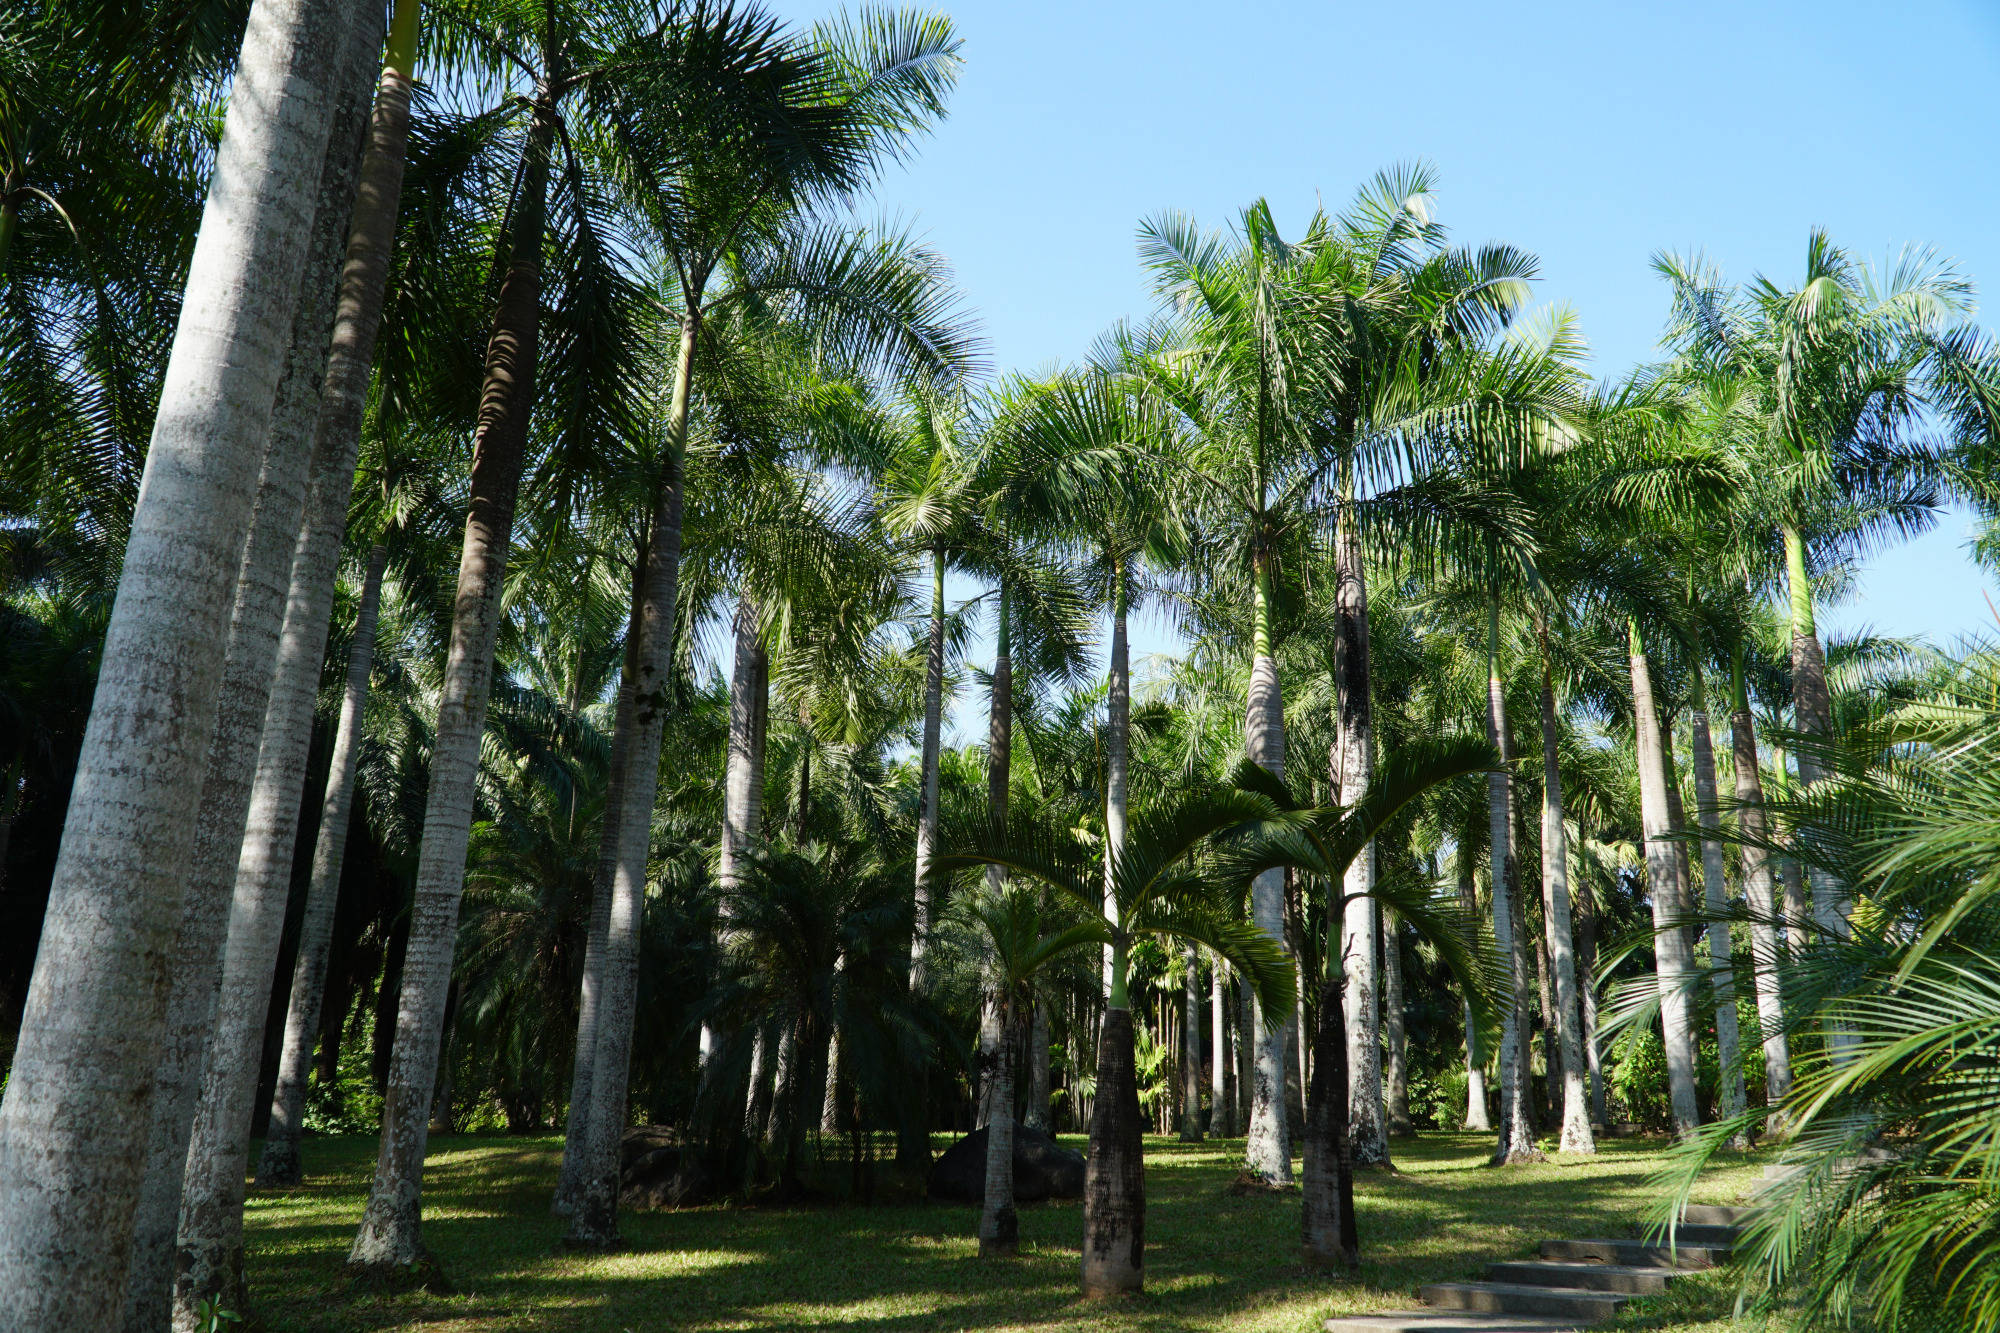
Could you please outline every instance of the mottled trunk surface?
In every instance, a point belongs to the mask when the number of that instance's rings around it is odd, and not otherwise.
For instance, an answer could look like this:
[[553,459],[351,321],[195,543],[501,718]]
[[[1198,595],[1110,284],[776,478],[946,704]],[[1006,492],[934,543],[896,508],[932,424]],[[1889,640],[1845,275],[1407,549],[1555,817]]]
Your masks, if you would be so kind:
[[1256,1004],[1247,982],[1238,977],[1235,984],[1237,1007],[1237,1039],[1235,1045],[1236,1093],[1233,1114],[1236,1131],[1247,1136],[1250,1123],[1255,1076],[1254,1064],[1256,1041]]
[[352,195],[356,144],[374,52],[345,44],[359,59],[337,106],[319,186],[312,240],[301,275],[290,346],[276,396],[249,537],[245,543],[194,839],[194,853],[174,951],[176,964],[152,1116],[146,1176],[134,1222],[132,1259],[127,1281],[124,1327],[132,1333],[164,1329],[169,1317],[175,1245],[190,1136],[212,1035],[233,891],[283,622],[293,551],[304,516],[333,292]]
[[1381,955],[1383,966],[1383,1017],[1386,1047],[1384,1073],[1387,1131],[1393,1137],[1412,1137],[1415,1133],[1409,1103],[1404,979],[1399,919],[1392,910],[1385,908],[1382,913]]
[[[1112,889],[1112,871],[1125,846],[1128,808],[1128,771],[1130,736],[1130,691],[1127,610],[1121,571],[1114,571],[1112,630],[1108,664],[1107,687],[1105,838],[1106,854],[1103,910],[1107,919],[1117,920],[1117,908]],[[1102,950],[1102,994],[1108,997],[1111,988],[1112,948],[1108,943]]]
[[1522,1056],[1525,1043],[1522,1020],[1532,982],[1524,932],[1516,930],[1516,868],[1512,848],[1511,809],[1511,743],[1506,722],[1504,692],[1496,669],[1489,673],[1487,723],[1488,738],[1502,759],[1502,770],[1487,777],[1492,916],[1496,945],[1509,964],[1510,984],[1504,1015],[1499,1062],[1502,1096],[1500,1133],[1494,1161],[1501,1164],[1540,1160],[1535,1142],[1530,1091],[1531,1072]]
[[1209,1133],[1217,1137],[1233,1137],[1235,1132],[1229,1088],[1229,1057],[1227,1047],[1227,1031],[1228,1027],[1223,964],[1219,957],[1211,957],[1209,994],[1210,1014],[1210,1105]]
[[[743,862],[758,832],[762,796],[757,753],[759,627],[757,604],[747,591],[739,595],[732,623],[733,646],[723,800],[723,821],[718,852],[720,945],[725,952],[734,949],[737,937],[733,924],[737,909],[733,896],[740,885]],[[709,1064],[709,1056],[718,1049],[724,1037],[711,1020],[704,1020],[699,1041],[704,1076],[702,1090],[705,1099],[716,1099],[719,1105],[732,1099],[741,1089],[726,1091],[716,1082],[717,1068]]]
[[[1290,1014],[1269,1014],[1258,1003],[1251,1105],[1246,1148],[1246,1168],[1255,1179],[1270,1186],[1289,1185],[1292,1180],[1291,1153],[1285,1093]],[[1280,780],[1284,771],[1284,737],[1281,689],[1275,663],[1267,652],[1260,652],[1253,661],[1245,723],[1245,755]],[[1260,872],[1251,887],[1251,917],[1257,928],[1289,954],[1285,936],[1285,873],[1281,868]]]
[[1676,831],[1670,819],[1666,788],[1668,781],[1649,667],[1634,626],[1629,664],[1633,693],[1649,895],[1655,928],[1654,938],[1663,1032],[1675,1129],[1681,1136],[1691,1133],[1700,1124],[1689,982],[1692,966],[1684,931],[1678,923],[1686,916],[1685,905],[1677,900],[1677,873],[1671,840]]
[[[1766,1075],[1766,1107],[1782,1108],[1792,1089],[1792,1071],[1784,1019],[1781,975],[1784,953],[1776,918],[1780,908],[1774,897],[1771,855],[1761,847],[1768,833],[1753,721],[1739,675],[1736,705],[1731,718],[1738,828],[1743,838],[1743,882],[1749,913],[1757,1002]],[[1782,1120],[1769,1123],[1774,1132],[1784,1132]]]
[[939,819],[939,772],[945,644],[945,557],[941,551],[933,553],[933,583],[925,682],[923,726],[920,761],[922,786],[915,858],[914,920],[909,974],[911,991],[921,994],[928,990],[926,961],[931,929],[930,865],[936,853]]
[[1107,1009],[1098,1042],[1097,1083],[1091,1119],[1084,1194],[1084,1228],[1081,1265],[1081,1295],[1092,1299],[1139,1291],[1143,1285],[1144,1216],[1143,1145],[1134,1061],[1135,1033],[1130,1009]]
[[496,638],[501,618],[500,597],[510,546],[536,369],[543,224],[555,116],[545,88],[540,93],[526,148],[515,230],[488,348],[473,453],[470,493],[436,733],[389,1081],[385,1092],[380,1147],[369,1199],[348,1260],[352,1268],[383,1277],[427,1271],[430,1261],[421,1237],[420,1190],[443,1015],[453,956]]
[[1541,724],[1544,774],[1541,836],[1545,944],[1552,966],[1557,1029],[1554,1035],[1560,1052],[1563,1112],[1560,1147],[1564,1153],[1595,1153],[1595,1144],[1588,1104],[1587,1069],[1583,1049],[1583,1026],[1575,954],[1555,698],[1545,625],[1542,630]]
[[[1695,700],[1691,718],[1693,769],[1696,784],[1705,909],[1711,918],[1706,929],[1710,948],[1711,982],[1715,998],[1717,1045],[1721,1090],[1721,1114],[1726,1120],[1742,1116],[1748,1102],[1742,1065],[1731,934],[1728,921],[1718,919],[1728,906],[1716,769],[1709,721],[1697,675]],[[1740,1131],[1732,1138],[1732,1145],[1746,1150],[1750,1145],[1748,1131]]]
[[[1493,1127],[1488,1106],[1488,1091],[1486,1081],[1486,1055],[1482,1048],[1471,1007],[1469,1002],[1461,1004],[1465,1036],[1465,1067],[1467,1078],[1467,1100],[1465,1128],[1468,1132],[1491,1132]],[[1461,845],[1458,855],[1457,892],[1460,909],[1468,921],[1476,921],[1478,914],[1472,859]]]
[[[350,477],[358,449],[395,236],[406,157],[420,0],[398,0],[359,168],[316,431],[315,452],[328,456],[327,477],[337,474],[341,463]],[[344,751],[338,738],[320,825],[287,1018],[286,1036],[269,1135],[259,1167],[259,1181],[274,1184],[297,1183],[301,1169],[298,1144],[307,1066],[325,981],[326,955],[353,802],[357,733]],[[360,654],[368,655],[359,677],[363,703],[373,654],[372,632],[358,632],[341,720],[344,735]],[[370,570],[379,597],[378,553],[371,551]],[[369,617],[368,588],[364,583],[363,614]],[[301,1020],[295,1040],[293,1017]]]
[[379,542],[371,548],[364,573],[356,623],[302,919],[268,1128],[257,1166],[257,1184],[268,1188],[296,1185],[302,1181],[301,1139],[306,1095],[321,1019],[332,934],[347,839],[357,793],[355,782],[378,623],[381,590],[388,550]]
[[1003,997],[998,1006],[1000,1038],[993,1069],[981,1219],[979,1227],[979,1250],[981,1257],[1012,1256],[1018,1252],[1019,1231],[1014,1188],[1014,1123],[1015,1013]]
[[1022,1121],[1023,1128],[1043,1133],[1050,1133],[1052,1128],[1050,1121],[1051,1083],[1049,1018],[1046,1003],[1038,998],[1033,1004],[1028,1027],[1028,1063],[1029,1075]]
[[603,977],[580,1180],[564,1241],[572,1246],[602,1249],[616,1244],[621,1139],[626,1124],[630,1054],[637,1003],[639,940],[663,735],[671,692],[678,574],[682,542],[682,472],[698,321],[691,313],[682,319],[672,400],[643,585],[638,648],[632,680],[632,727],[618,817],[618,852],[602,958]]
[[[1344,903],[1335,937],[1328,943],[1345,976],[1346,1054],[1349,1071],[1349,1137],[1355,1162],[1363,1166],[1383,1165],[1390,1160],[1380,1052],[1379,991],[1375,944],[1379,929],[1374,890],[1375,859],[1371,847],[1350,861],[1342,884]],[[1372,724],[1367,593],[1360,539],[1349,509],[1343,507],[1336,534],[1336,567],[1334,680],[1337,733],[1330,780],[1341,804],[1351,806],[1363,799],[1372,775]]]
[[327,57],[357,17],[350,0],[261,0],[251,8],[161,394],[76,772],[0,1123],[0,1326],[26,1333],[115,1327],[130,1262],[133,1215],[143,1179],[176,934],[192,851],[188,831],[198,812],[240,565],[292,324],[343,67]]
[[1358,1233],[1353,1194],[1354,1159],[1349,1128],[1345,1020],[1341,981],[1330,979],[1322,984],[1318,1023],[1314,1034],[1315,1058],[1306,1118],[1302,1173],[1302,1241],[1305,1258],[1311,1265],[1353,1267],[1359,1263]]
[[1180,1058],[1181,1070],[1181,1119],[1178,1138],[1183,1142],[1201,1142],[1204,1136],[1201,1106],[1202,1078],[1202,1048],[1201,1033],[1202,999],[1199,988],[1199,956],[1195,946],[1189,943],[1184,950],[1183,1020]]

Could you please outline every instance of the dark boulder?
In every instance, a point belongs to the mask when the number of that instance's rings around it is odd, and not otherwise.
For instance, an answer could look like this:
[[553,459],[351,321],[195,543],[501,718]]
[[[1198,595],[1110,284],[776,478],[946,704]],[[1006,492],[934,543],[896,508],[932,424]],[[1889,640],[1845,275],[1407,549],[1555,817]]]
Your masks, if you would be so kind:
[[[1084,1185],[1085,1155],[1059,1145],[1050,1135],[1016,1126],[1014,1137],[1015,1196],[1018,1203],[1081,1198]],[[954,1143],[935,1162],[928,1183],[930,1198],[972,1204],[983,1203],[988,1131],[980,1129]]]
[[709,1202],[717,1197],[716,1174],[698,1150],[682,1146],[671,1132],[660,1127],[649,1126],[627,1129],[621,1142],[620,1207],[633,1210],[669,1209]]

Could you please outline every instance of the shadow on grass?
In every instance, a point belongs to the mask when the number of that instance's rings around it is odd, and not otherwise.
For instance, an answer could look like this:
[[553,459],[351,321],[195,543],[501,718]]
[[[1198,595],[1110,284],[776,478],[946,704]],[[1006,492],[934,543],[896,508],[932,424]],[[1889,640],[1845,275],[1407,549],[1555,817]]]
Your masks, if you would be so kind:
[[[710,1207],[622,1218],[628,1248],[606,1256],[565,1253],[548,1202],[561,1152],[559,1139],[441,1138],[427,1169],[425,1237],[458,1294],[374,1293],[348,1284],[341,1267],[365,1196],[375,1144],[362,1137],[313,1140],[307,1147],[314,1173],[302,1188],[254,1194],[248,1218],[255,1308],[273,1333],[326,1333],[413,1327],[462,1333],[531,1330],[866,1328],[890,1333],[935,1328],[1017,1329],[1311,1330],[1329,1313],[1407,1306],[1418,1284],[1472,1274],[1488,1260],[1525,1254],[1550,1235],[1635,1234],[1658,1148],[1614,1143],[1597,1159],[1488,1170],[1484,1137],[1439,1135],[1397,1144],[1399,1171],[1365,1173],[1357,1183],[1364,1266],[1348,1278],[1308,1269],[1298,1260],[1298,1195],[1229,1195],[1242,1141],[1188,1145],[1148,1138],[1147,1293],[1111,1306],[1084,1305],[1074,1297],[1082,1212],[1074,1201],[1023,1207],[1019,1259],[977,1260],[974,1208],[912,1201],[872,1206]],[[1735,1198],[1751,1172],[1718,1174],[1707,1197]]]

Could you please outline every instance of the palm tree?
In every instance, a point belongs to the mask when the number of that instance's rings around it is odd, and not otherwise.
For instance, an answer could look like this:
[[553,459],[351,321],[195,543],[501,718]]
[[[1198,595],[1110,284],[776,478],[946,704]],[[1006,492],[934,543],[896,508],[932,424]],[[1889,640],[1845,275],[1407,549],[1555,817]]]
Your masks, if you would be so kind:
[[[1036,893],[1017,885],[1001,892],[986,891],[964,904],[962,911],[990,951],[990,981],[997,1011],[998,1048],[994,1054],[982,1212],[979,1231],[981,1257],[1010,1256],[1018,1252],[1018,1224],[1014,1204],[1014,1115],[1017,1033],[1026,1009],[1036,1003],[1035,993],[1045,975],[1066,956],[1084,948],[1101,947],[1108,941],[1103,920],[1095,915],[1077,923],[1044,913]],[[1004,815],[994,816],[996,826],[1004,822]]]
[[1295,997],[1292,967],[1282,948],[1263,931],[1236,916],[1229,888],[1203,874],[1198,860],[1215,838],[1274,817],[1277,811],[1268,798],[1230,789],[1192,791],[1163,802],[1135,819],[1112,874],[1113,912],[1104,912],[1101,862],[1071,831],[1018,816],[1006,826],[985,823],[954,832],[947,852],[933,863],[933,876],[990,864],[1048,887],[1110,938],[1113,957],[1112,982],[1099,1040],[1086,1179],[1081,1291],[1090,1299],[1139,1290],[1143,1284],[1143,1169],[1134,1056],[1134,1028],[1127,987],[1132,943],[1146,936],[1204,944],[1229,960],[1256,990],[1267,1012],[1290,1012]]
[[341,30],[346,4],[303,0],[257,6],[236,77],[211,191],[190,268],[188,311],[164,385],[63,842],[64,846],[0,1124],[0,1309],[22,1329],[109,1326],[123,1293],[148,1119],[131,1112],[148,1104],[167,998],[150,963],[170,947],[189,854],[183,832],[195,815],[215,704],[232,589],[280,374],[312,219],[295,201],[315,197],[344,63],[326,60],[316,35]]
[[[621,792],[618,864],[602,956],[603,994],[598,1013],[582,1191],[570,1216],[569,1243],[600,1247],[615,1243],[618,1149],[626,1115],[625,1087],[636,993],[636,945],[664,715],[660,686],[670,658],[680,551],[681,469],[699,340],[724,314],[808,324],[849,363],[881,365],[915,379],[952,382],[970,368],[976,353],[938,259],[905,239],[814,225],[812,209],[847,197],[942,112],[942,96],[955,78],[957,41],[943,18],[905,12],[871,14],[854,24],[816,32],[810,45],[776,41],[777,28],[757,16],[722,15],[720,48],[758,59],[763,68],[727,96],[689,103],[680,77],[660,69],[620,84],[614,123],[638,163],[644,191],[633,201],[647,215],[670,256],[681,302],[672,401],[665,427],[664,470],[649,548],[625,783]],[[689,55],[710,56],[708,41],[690,41]],[[735,279],[720,291],[710,287],[726,268]]]

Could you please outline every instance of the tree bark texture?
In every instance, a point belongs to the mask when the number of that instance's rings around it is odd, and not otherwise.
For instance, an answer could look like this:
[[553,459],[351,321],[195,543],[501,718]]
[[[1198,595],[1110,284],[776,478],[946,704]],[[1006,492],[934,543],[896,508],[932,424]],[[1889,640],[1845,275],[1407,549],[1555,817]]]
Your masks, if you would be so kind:
[[1051,1084],[1049,1021],[1046,1002],[1037,998],[1033,1004],[1027,1027],[1028,1037],[1028,1083],[1022,1122],[1024,1128],[1043,1133],[1051,1132],[1050,1116]]
[[543,227],[555,114],[547,89],[540,89],[525,151],[521,197],[516,204],[516,226],[487,352],[473,453],[470,508],[465,526],[433,755],[390,1075],[384,1101],[380,1151],[369,1198],[348,1262],[357,1269],[384,1273],[425,1266],[429,1258],[421,1239],[420,1186],[446,993],[449,984],[497,633],[501,619],[500,595],[510,546],[536,371]]
[[1210,1029],[1210,1105],[1209,1132],[1216,1137],[1233,1137],[1235,1131],[1229,1090],[1227,1036],[1228,1025],[1223,965],[1219,957],[1211,956],[1209,979]]
[[921,761],[921,799],[915,859],[914,919],[909,977],[912,992],[920,994],[928,990],[926,959],[931,928],[930,865],[935,856],[939,822],[940,759],[945,647],[945,558],[942,551],[933,552],[933,588],[926,665]]
[[1018,1252],[1019,1232],[1014,1190],[1014,1076],[1016,1043],[1014,1008],[1003,995],[998,1006],[1000,1035],[992,1078],[983,1200],[979,1232],[981,1257],[1012,1256]]
[[[1371,847],[1350,861],[1343,883],[1344,902],[1336,937],[1329,942],[1345,974],[1346,1051],[1350,1078],[1349,1137],[1355,1162],[1366,1167],[1390,1161],[1380,1053],[1379,993],[1375,946],[1379,926],[1377,905],[1373,897],[1375,860]],[[1336,533],[1337,582],[1334,669],[1337,723],[1336,752],[1331,781],[1341,803],[1349,807],[1363,799],[1372,775],[1372,725],[1367,594],[1359,534],[1345,506]]]
[[[1712,917],[1706,929],[1710,948],[1711,981],[1715,1000],[1722,1117],[1729,1120],[1741,1116],[1748,1105],[1742,1064],[1731,934],[1728,921],[1717,919],[1728,907],[1716,768],[1709,720],[1697,677],[1697,696],[1691,713],[1692,757],[1697,796],[1697,815],[1702,835],[1700,846],[1706,912]],[[1750,1145],[1747,1133],[1738,1133],[1733,1146],[1747,1149]]]
[[1302,1244],[1308,1264],[1352,1268],[1359,1263],[1358,1234],[1353,1195],[1354,1162],[1347,1112],[1352,1100],[1348,1094],[1343,982],[1332,977],[1322,985],[1315,1045],[1315,1062],[1307,1108],[1302,1175]]
[[1666,790],[1668,780],[1648,663],[1634,627],[1629,665],[1634,698],[1637,754],[1640,777],[1648,888],[1655,928],[1655,951],[1672,1111],[1676,1132],[1686,1136],[1700,1124],[1696,1077],[1696,1059],[1689,988],[1692,960],[1680,921],[1686,917],[1686,905],[1678,900],[1676,868],[1671,840],[1675,832],[1670,818]]
[[1495,1162],[1508,1163],[1538,1160],[1530,1092],[1530,1071],[1521,1055],[1526,1042],[1521,1027],[1531,983],[1526,941],[1517,929],[1515,905],[1517,878],[1512,848],[1511,807],[1511,743],[1506,722],[1504,692],[1496,667],[1489,673],[1487,723],[1488,738],[1502,758],[1502,770],[1487,776],[1492,916],[1496,945],[1509,963],[1510,985],[1504,1016],[1500,1055],[1503,1114]]
[[1081,1265],[1081,1294],[1092,1299],[1139,1291],[1143,1285],[1144,1230],[1143,1147],[1134,1062],[1135,1039],[1132,1012],[1124,1008],[1107,1009],[1099,1038],[1096,1091],[1092,1113],[1084,1195],[1084,1231]]
[[1200,963],[1196,945],[1187,944],[1183,953],[1184,976],[1182,1037],[1180,1058],[1182,1107],[1178,1138],[1183,1142],[1201,1142],[1203,1138],[1203,1119],[1201,1109],[1202,1044],[1201,1035],[1202,998],[1199,988]]
[[147,1158],[151,1105],[191,846],[186,833],[198,811],[236,583],[293,318],[342,67],[325,57],[357,18],[349,0],[262,0],[252,7],[168,364],[72,792],[38,952],[0,1118],[0,1325],[26,1333],[114,1326],[126,1284],[134,1211]]
[[[1106,844],[1104,912],[1107,919],[1117,920],[1117,906],[1112,894],[1112,871],[1125,846],[1129,797],[1130,685],[1126,603],[1121,569],[1114,572],[1112,628],[1107,679],[1106,774]],[[1102,994],[1108,998],[1111,989],[1112,947],[1107,943],[1102,950]]]
[[1543,751],[1542,868],[1545,944],[1552,967],[1557,1030],[1548,1036],[1559,1047],[1562,1084],[1562,1122],[1560,1148],[1565,1153],[1595,1153],[1595,1147],[1588,1105],[1587,1074],[1582,1045],[1582,1019],[1576,968],[1555,699],[1545,626],[1542,633],[1541,724]]
[[[1269,1014],[1258,1004],[1251,1111],[1246,1144],[1246,1166],[1252,1176],[1270,1186],[1289,1185],[1293,1179],[1285,1091],[1290,1014]],[[1283,705],[1276,665],[1268,653],[1259,653],[1253,662],[1245,724],[1246,756],[1281,781],[1284,773]],[[1285,871],[1275,868],[1258,874],[1251,888],[1251,914],[1256,927],[1289,953],[1285,935]]]
[[1383,984],[1383,1017],[1385,1032],[1386,1058],[1384,1073],[1387,1130],[1391,1137],[1413,1137],[1415,1130],[1409,1109],[1404,979],[1399,917],[1385,906],[1381,914],[1381,949]]
[[245,543],[194,840],[194,853],[175,946],[176,967],[154,1103],[146,1175],[135,1220],[123,1325],[133,1333],[147,1333],[167,1326],[173,1277],[175,1241],[189,1141],[215,1021],[231,902],[285,610],[292,562],[312,474],[312,450],[335,281],[353,195],[358,142],[375,50],[359,22],[341,48],[350,61],[324,158],[311,240],[300,278],[291,343],[276,394],[249,538]]
[[[1491,1132],[1493,1128],[1489,1111],[1486,1078],[1486,1057],[1480,1042],[1471,1006],[1468,1001],[1462,1007],[1465,1036],[1465,1066],[1467,1078],[1467,1100],[1465,1129],[1470,1132]],[[1473,861],[1462,842],[1457,853],[1457,892],[1460,908],[1468,920],[1476,920],[1478,909],[1474,883]]]
[[[1784,953],[1776,918],[1781,908],[1774,896],[1771,855],[1760,846],[1769,836],[1753,721],[1746,697],[1739,691],[1732,717],[1732,740],[1739,828],[1745,842],[1742,850],[1744,892],[1750,908],[1753,963],[1766,1075],[1766,1106],[1781,1108],[1792,1091],[1792,1071],[1784,1020],[1781,975]],[[1771,1126],[1782,1132],[1782,1123]]]
[[621,1139],[627,1123],[630,1055],[637,1005],[638,961],[647,866],[673,665],[677,588],[682,542],[683,498],[682,467],[691,397],[694,353],[699,330],[696,315],[683,316],[663,464],[647,556],[637,658],[632,687],[632,729],[619,811],[618,860],[612,883],[611,908],[602,956],[603,976],[583,1164],[565,1242],[585,1248],[608,1248],[618,1242],[617,1214]]
[[290,991],[279,1066],[266,1134],[257,1169],[257,1183],[267,1187],[292,1186],[302,1181],[301,1137],[306,1095],[320,1029],[331,940],[349,828],[357,794],[355,786],[388,549],[379,542],[371,548],[365,570],[339,718],[319,825]]

